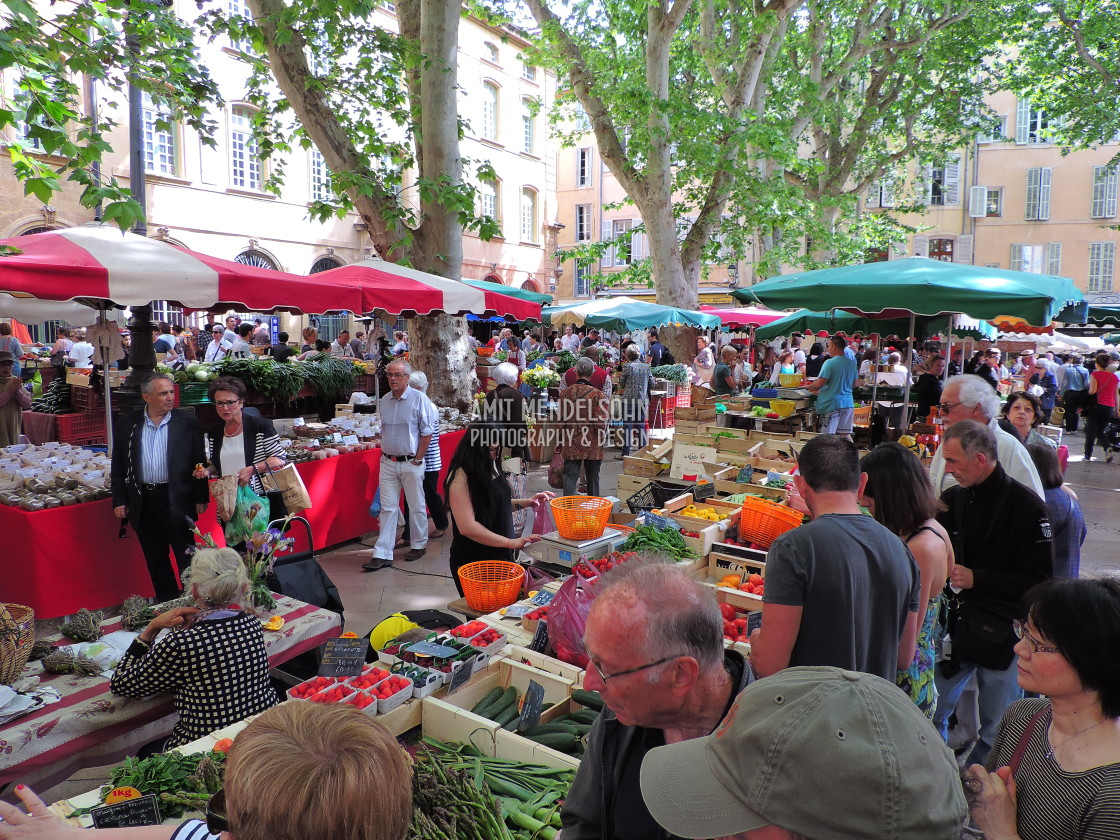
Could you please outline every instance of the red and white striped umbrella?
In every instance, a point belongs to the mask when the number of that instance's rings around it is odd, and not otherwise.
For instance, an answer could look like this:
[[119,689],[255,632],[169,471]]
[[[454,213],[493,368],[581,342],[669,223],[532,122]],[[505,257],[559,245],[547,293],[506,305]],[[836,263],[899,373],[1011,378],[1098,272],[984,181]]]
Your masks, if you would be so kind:
[[380,260],[367,260],[333,269],[314,275],[319,280],[361,289],[363,296],[363,312],[382,310],[393,315],[425,315],[435,313],[454,315],[472,314],[509,317],[519,321],[541,318],[541,304],[478,288],[459,281]]
[[324,281],[317,276],[305,277],[199,254],[159,240],[124,232],[114,225],[94,224],[2,240],[0,244],[19,251],[0,258],[0,290],[17,296],[60,301],[79,299],[108,300],[122,306],[144,305],[154,300],[168,300],[190,309],[207,309],[221,306],[256,311],[283,309],[307,313],[362,310],[361,290]]

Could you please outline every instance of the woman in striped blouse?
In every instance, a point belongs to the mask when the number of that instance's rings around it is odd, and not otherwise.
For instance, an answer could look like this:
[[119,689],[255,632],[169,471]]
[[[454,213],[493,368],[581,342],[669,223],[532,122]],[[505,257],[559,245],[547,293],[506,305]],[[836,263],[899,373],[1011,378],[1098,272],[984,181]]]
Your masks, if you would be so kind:
[[[258,495],[267,495],[260,479],[270,469],[278,469],[285,465],[284,450],[271,420],[244,411],[247,388],[241,380],[233,377],[221,377],[213,382],[209,390],[211,399],[222,422],[207,431],[207,449],[211,463],[209,468],[203,467],[194,473],[195,478],[219,477],[236,473],[240,485],[249,484]],[[270,520],[282,518],[286,515],[279,493],[268,494],[270,505]]]
[[980,789],[978,801],[972,806],[972,818],[988,840],[1111,840],[1120,836],[1120,581],[1113,579],[1050,580],[1031,589],[1022,600],[1026,621],[1015,623],[1018,682],[1025,691],[1043,695],[1045,699],[1024,699],[1012,704],[1004,716],[986,769],[976,764],[970,769]]

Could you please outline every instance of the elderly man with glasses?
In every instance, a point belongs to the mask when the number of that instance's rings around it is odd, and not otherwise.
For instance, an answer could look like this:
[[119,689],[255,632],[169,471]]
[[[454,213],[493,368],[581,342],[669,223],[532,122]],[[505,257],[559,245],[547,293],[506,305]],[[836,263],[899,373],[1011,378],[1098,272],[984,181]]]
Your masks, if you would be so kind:
[[[949,378],[944,387],[938,407],[944,429],[948,429],[961,420],[972,420],[988,426],[994,434],[998,450],[998,461],[1010,477],[1033,490],[1040,499],[1045,499],[1045,492],[1036,468],[1026,449],[1018,438],[999,427],[1000,399],[982,377],[967,374]],[[947,472],[943,450],[939,449],[934,455],[930,467],[930,476],[937,496],[958,483],[951,472]]]
[[587,620],[583,642],[589,658],[584,687],[601,693],[606,706],[588,736],[586,752],[561,812],[564,839],[654,840],[670,836],[652,817],[642,797],[639,782],[641,765],[649,749],[710,734],[754,675],[740,654],[723,648],[722,616],[713,594],[676,567],[650,560],[633,560],[605,575]]

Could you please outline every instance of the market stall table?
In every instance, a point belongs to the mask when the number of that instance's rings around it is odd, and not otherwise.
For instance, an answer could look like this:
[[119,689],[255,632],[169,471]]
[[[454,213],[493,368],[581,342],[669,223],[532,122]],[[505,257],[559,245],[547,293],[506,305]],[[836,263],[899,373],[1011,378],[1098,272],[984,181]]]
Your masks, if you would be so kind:
[[[0,787],[14,781],[46,788],[58,783],[83,767],[119,761],[146,743],[170,732],[176,719],[170,695],[162,694],[138,699],[121,697],[111,694],[107,677],[97,676],[44,674],[39,661],[26,665],[21,676],[42,676],[42,685],[58,689],[63,699],[0,727]],[[277,596],[276,614],[283,616],[286,622],[280,631],[264,633],[270,666],[275,667],[322,644],[339,633],[342,623],[339,615],[284,596]],[[120,630],[119,618],[103,622],[104,633]]]
[[[4,534],[6,549],[0,557],[0,578],[3,582],[4,601],[33,607],[39,620],[73,614],[83,606],[92,609],[121,604],[130,595],[152,596],[153,590],[139,543],[130,528],[123,539],[118,538],[119,522],[113,515],[111,499],[33,512],[0,505],[0,533]],[[310,521],[317,549],[353,540],[374,529],[378,520],[369,514],[369,503],[378,484],[381,452],[380,448],[297,465],[314,505],[302,514]],[[440,444],[443,466],[440,483],[464,431],[441,433]],[[211,504],[198,522],[202,531],[212,533],[219,544],[223,543]],[[295,551],[306,550],[305,537],[297,533]]]

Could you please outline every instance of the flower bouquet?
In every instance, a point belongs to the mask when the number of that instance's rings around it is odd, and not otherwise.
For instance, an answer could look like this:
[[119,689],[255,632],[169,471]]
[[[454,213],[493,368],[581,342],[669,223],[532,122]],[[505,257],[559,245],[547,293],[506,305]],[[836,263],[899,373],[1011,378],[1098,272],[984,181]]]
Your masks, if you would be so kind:
[[545,389],[559,383],[561,377],[559,373],[551,368],[546,366],[540,366],[529,368],[523,371],[520,378],[523,383],[534,389]]
[[[285,534],[289,517],[284,520],[279,528],[273,528],[263,532],[254,532],[246,541],[246,549],[242,557],[245,564],[250,583],[250,605],[267,610],[277,607],[267,581],[267,577],[275,563],[276,555],[290,549],[294,544],[294,538]],[[219,548],[210,534],[203,534],[195,523],[189,519],[196,541],[196,548]]]

